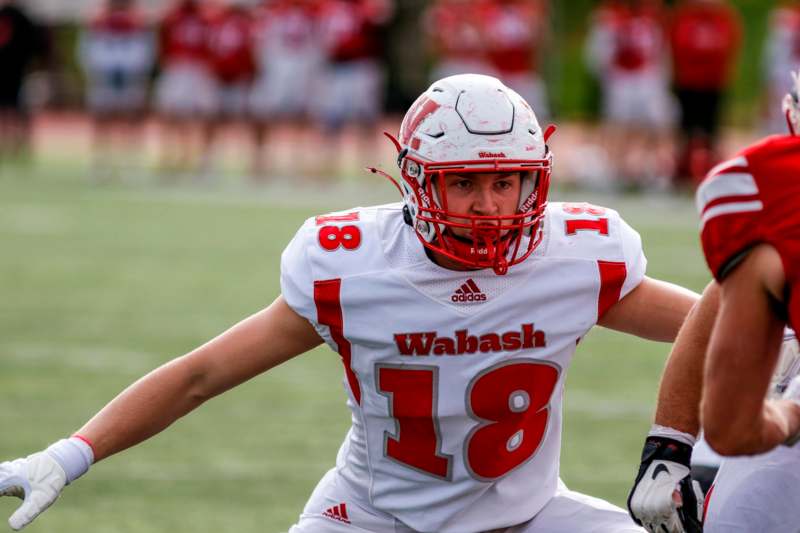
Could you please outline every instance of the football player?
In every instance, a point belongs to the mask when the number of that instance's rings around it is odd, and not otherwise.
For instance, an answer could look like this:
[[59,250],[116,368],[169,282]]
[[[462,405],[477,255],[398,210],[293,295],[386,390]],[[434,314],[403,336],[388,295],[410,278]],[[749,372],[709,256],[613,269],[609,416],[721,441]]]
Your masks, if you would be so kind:
[[[205,145],[212,149],[217,138],[225,125],[247,118],[249,96],[256,69],[253,53],[252,9],[242,0],[226,0],[225,4],[220,5],[210,19],[208,38],[208,47],[209,59],[215,79],[216,93],[214,112],[207,125]],[[213,152],[209,151],[208,156]]]
[[563,391],[566,373],[579,340],[596,324],[653,340],[672,341],[697,296],[692,292],[645,276],[646,261],[638,234],[613,210],[582,203],[547,203],[552,156],[546,142],[554,128],[542,129],[528,103],[493,77],[461,74],[435,82],[409,109],[396,140],[403,202],[313,217],[306,221],[284,251],[281,262],[281,295],[270,305],[208,343],[148,374],[114,399],[74,435],[26,458],[0,464],[0,492],[25,498],[9,522],[20,529],[53,502],[65,486],[87,472],[90,465],[149,438],[212,397],[325,342],[340,355],[352,424],[333,467],[319,482],[291,533],[331,533],[352,531],[470,533],[500,530],[511,533],[642,532],[621,508],[568,489],[559,478]]
[[109,0],[81,32],[78,50],[79,60],[86,76],[87,106],[93,118],[93,173],[106,172],[117,163],[113,148],[116,139],[117,150],[130,151],[130,146],[138,144],[142,124],[141,115],[145,112],[149,78],[155,62],[155,45],[152,31],[146,25],[133,0]]
[[343,170],[344,135],[346,126],[355,126],[355,143],[358,154],[370,153],[374,151],[375,128],[383,110],[383,99],[385,76],[382,59],[385,46],[383,33],[394,12],[394,0],[321,0],[317,15],[319,36],[324,54],[324,64],[312,102],[312,113],[325,139],[319,144],[323,167]]
[[[208,7],[198,0],[175,0],[164,15],[159,31],[159,66],[161,70],[156,86],[156,104],[161,120],[164,150],[161,163],[166,169],[194,167],[199,154],[208,154],[207,140],[208,123],[215,111],[217,91],[209,50],[210,15]],[[197,132],[203,133],[198,140]]]
[[628,502],[631,515],[653,532],[697,531],[701,528],[696,495],[688,476],[691,447],[701,425],[710,446],[723,455],[761,455],[724,461],[707,500],[705,531],[720,532],[795,532],[800,521],[800,476],[797,468],[800,448],[793,446],[800,431],[800,382],[795,377],[798,371],[797,342],[783,333],[786,325],[798,329],[798,302],[792,290],[797,276],[800,224],[795,213],[800,190],[796,177],[800,170],[800,104],[800,82],[795,75],[795,88],[783,101],[791,134],[766,138],[713,169],[697,191],[703,250],[716,283],[711,283],[681,331],[662,378],[654,427],[646,441],[641,467]]
[[673,116],[673,104],[669,89],[669,67],[666,53],[667,43],[664,27],[665,12],[660,0],[610,0],[597,5],[586,45],[587,60],[602,88],[602,113],[606,132],[604,136],[609,155],[617,167],[617,174],[626,184],[651,187],[666,186],[666,179],[671,173],[672,155],[668,138]]
[[[253,117],[257,151],[253,166],[254,174],[258,179],[266,173],[266,161],[270,158],[263,153],[276,143],[271,140],[271,129],[279,128],[290,137],[282,152],[289,152],[286,157],[294,165],[304,160],[305,148],[309,143],[308,126],[309,113],[320,71],[323,65],[323,51],[318,29],[317,3],[313,0],[271,0],[262,2],[257,10],[254,23],[255,55],[258,73],[254,83],[250,100],[250,111]],[[279,150],[274,150],[272,155],[277,156]]]
[[422,15],[421,24],[432,59],[431,81],[457,74],[468,73],[495,74],[486,54],[479,16],[479,4],[473,0],[433,0]]
[[541,75],[540,55],[547,36],[547,4],[539,0],[484,0],[478,3],[478,18],[480,22],[481,40],[484,44],[488,60],[503,83],[516,91],[536,110],[539,120],[550,115],[545,85]]

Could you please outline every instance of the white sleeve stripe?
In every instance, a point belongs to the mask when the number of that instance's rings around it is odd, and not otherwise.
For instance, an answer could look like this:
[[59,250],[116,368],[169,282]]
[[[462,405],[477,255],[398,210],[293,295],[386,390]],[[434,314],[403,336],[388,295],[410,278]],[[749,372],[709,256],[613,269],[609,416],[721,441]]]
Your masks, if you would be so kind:
[[696,195],[696,206],[699,213],[702,213],[712,201],[722,198],[728,197],[749,196],[757,195],[759,191],[752,174],[742,173],[717,174],[702,183],[698,189]]
[[733,202],[720,204],[710,208],[703,214],[700,227],[703,228],[708,221],[718,216],[735,213],[752,212],[763,210],[763,205],[761,201],[755,200],[756,201],[742,202]]
[[739,167],[747,167],[748,165],[747,159],[743,156],[740,156],[733,159],[727,160],[720,163],[713,167],[708,173],[708,175],[712,175],[721,173],[729,169]]

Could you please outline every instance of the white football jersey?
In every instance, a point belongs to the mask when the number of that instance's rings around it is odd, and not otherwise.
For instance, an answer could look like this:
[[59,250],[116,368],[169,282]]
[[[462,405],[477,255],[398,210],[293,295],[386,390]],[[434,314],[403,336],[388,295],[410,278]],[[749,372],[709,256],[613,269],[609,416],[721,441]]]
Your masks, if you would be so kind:
[[430,261],[414,232],[403,220],[401,204],[365,208],[308,219],[282,255],[282,295],[295,311],[310,321],[331,348],[340,354],[345,368],[344,382],[353,423],[337,458],[337,474],[365,503],[393,516],[415,530],[445,532],[482,531],[521,523],[533,517],[554,495],[558,483],[564,378],[578,342],[596,323],[599,316],[642,281],[646,265],[639,236],[614,211],[585,204],[550,203],[546,212],[543,241],[529,258],[500,277],[491,270],[456,271],[443,268]]

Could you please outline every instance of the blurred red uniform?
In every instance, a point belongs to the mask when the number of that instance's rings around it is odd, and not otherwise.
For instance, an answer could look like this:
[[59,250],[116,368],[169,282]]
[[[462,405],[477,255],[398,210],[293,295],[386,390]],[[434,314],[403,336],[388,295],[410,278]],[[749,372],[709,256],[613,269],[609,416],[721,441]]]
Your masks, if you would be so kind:
[[207,115],[213,112],[217,95],[209,61],[209,36],[210,24],[209,15],[196,0],[179,0],[167,13],[161,25],[160,34],[160,61],[162,72],[158,83],[157,94],[158,108],[167,115],[188,116],[196,114]]
[[132,3],[119,2],[106,6],[94,16],[79,37],[79,58],[87,79],[87,105],[93,113],[105,115],[126,114],[143,111],[146,106],[147,84],[154,61],[154,48],[153,37],[141,14]]
[[700,2],[687,2],[677,7],[674,15],[671,33],[675,79],[676,84],[682,88],[698,90],[721,90],[729,83],[734,60],[740,37],[739,20],[733,9],[723,2]]
[[488,60],[497,74],[505,84],[519,93],[532,107],[539,118],[549,115],[545,88],[539,74],[538,61],[546,30],[546,6],[539,0],[483,0],[478,6],[478,18],[480,22],[481,34]]
[[209,19],[208,13],[202,9],[198,2],[194,0],[180,0],[166,15],[161,24],[160,37],[160,58],[162,67],[167,67],[177,63],[207,64]]
[[723,1],[689,0],[678,6],[675,11],[671,31],[672,55],[675,87],[681,107],[681,132],[687,136],[683,141],[683,154],[679,163],[679,174],[700,180],[715,162],[715,148],[722,96],[729,83],[738,48],[741,33],[739,20],[735,11]]
[[328,64],[328,68],[322,84],[326,93],[317,99],[318,107],[317,111],[327,127],[334,130],[339,129],[344,123],[353,121],[371,123],[378,119],[382,104],[383,75],[381,61],[383,42],[380,30],[387,23],[392,13],[392,4],[386,0],[323,0],[319,9],[320,33]]
[[664,15],[659,2],[642,0],[629,2],[612,1],[603,3],[595,13],[587,50],[590,63],[594,68],[604,88],[604,111],[608,121],[625,124],[661,128],[669,125],[672,115],[672,105],[668,90],[668,77],[666,61]]
[[217,84],[217,99],[216,113],[227,116],[239,116],[246,114],[250,85],[255,75],[255,66],[253,52],[253,34],[252,13],[242,5],[230,5],[215,14],[210,23],[208,44],[209,58]]
[[312,0],[273,0],[262,4],[256,13],[254,25],[254,57],[257,64],[258,78],[253,88],[251,99],[252,112],[260,119],[269,119],[277,117],[304,117],[307,113],[320,68],[322,51],[318,28],[318,16],[316,2]]
[[466,73],[495,74],[487,58],[482,36],[478,10],[473,1],[457,0],[435,0],[423,16],[423,25],[433,53],[437,60],[430,77],[433,81],[452,75]]

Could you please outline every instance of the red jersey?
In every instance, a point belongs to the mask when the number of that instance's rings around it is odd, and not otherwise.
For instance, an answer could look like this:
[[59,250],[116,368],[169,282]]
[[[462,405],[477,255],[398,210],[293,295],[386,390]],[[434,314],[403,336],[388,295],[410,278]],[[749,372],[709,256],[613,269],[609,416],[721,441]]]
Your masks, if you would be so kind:
[[661,63],[664,40],[664,27],[660,11],[656,8],[640,7],[635,9],[627,8],[620,8],[612,12],[613,38],[612,42],[613,50],[611,57],[613,66],[620,71],[642,71]]
[[186,0],[178,3],[165,17],[162,23],[160,33],[160,52],[162,65],[179,62],[206,64],[208,60],[208,47],[209,17],[200,7],[197,2]]
[[89,28],[93,31],[106,32],[117,34],[137,33],[146,28],[145,21],[139,12],[134,9],[107,9],[101,11],[92,18],[89,24]]
[[217,14],[210,25],[208,46],[210,60],[215,74],[222,82],[230,83],[252,79],[255,73],[255,67],[253,53],[253,33],[252,18],[246,8],[233,6],[226,9]]
[[461,1],[445,0],[437,0],[426,12],[424,16],[424,26],[435,52],[440,59],[466,59],[470,60],[479,59],[483,51],[483,46],[477,10],[472,2],[465,3]]
[[327,0],[321,4],[319,13],[322,39],[329,59],[334,62],[341,62],[380,57],[382,49],[380,27],[387,21],[390,14],[390,4],[384,0]]
[[675,81],[678,87],[698,90],[721,89],[728,83],[739,43],[741,30],[738,17],[733,9],[722,3],[688,3],[678,7],[674,15],[671,31],[671,39]]
[[526,72],[537,69],[536,61],[538,49],[543,38],[544,30],[544,7],[538,0],[519,0],[507,1],[487,0],[478,7],[478,15],[488,58],[496,69],[503,74]]
[[[800,281],[800,178],[800,136],[783,135],[769,137],[743,150],[735,157],[715,167],[698,188],[696,201],[701,217],[701,242],[708,266],[716,279],[720,282],[751,247],[759,243],[767,243],[775,247],[781,256],[787,281],[791,287]],[[797,331],[800,326],[800,296],[793,290],[789,304],[790,325]]]
[[279,54],[310,49],[316,45],[317,33],[317,10],[315,4],[308,0],[304,1],[292,0],[274,0],[260,6],[254,17],[254,38],[259,43],[258,47],[268,53]]

